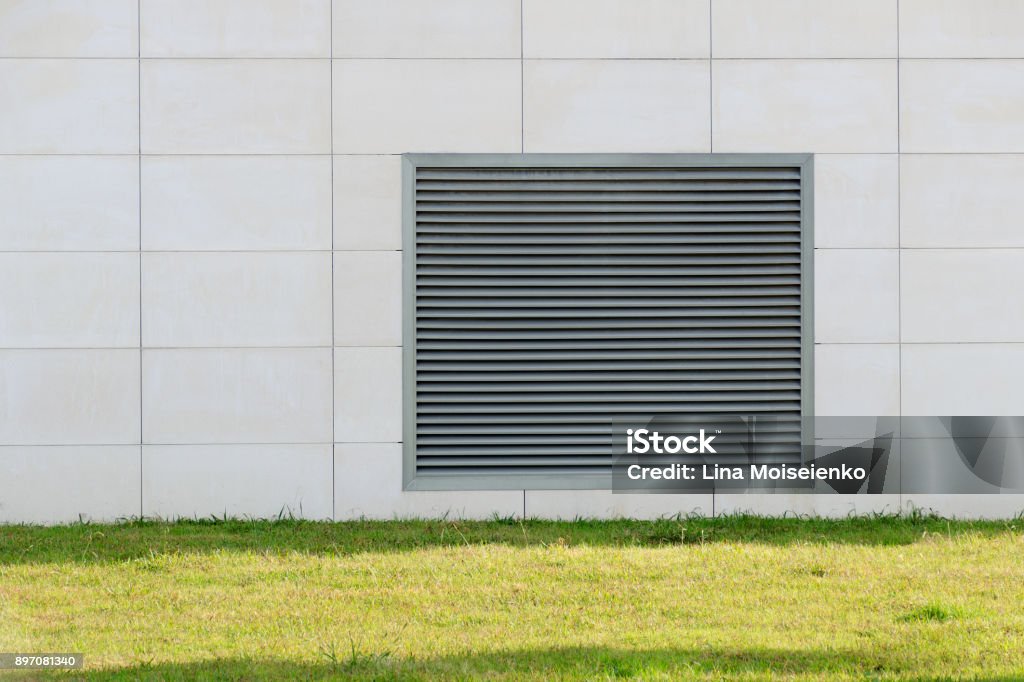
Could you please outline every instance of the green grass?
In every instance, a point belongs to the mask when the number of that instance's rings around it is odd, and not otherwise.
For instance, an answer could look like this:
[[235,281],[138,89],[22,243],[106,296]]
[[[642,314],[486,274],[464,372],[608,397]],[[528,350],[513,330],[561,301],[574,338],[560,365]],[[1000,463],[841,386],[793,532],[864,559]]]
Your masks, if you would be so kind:
[[347,523],[208,521],[55,527],[0,526],[0,651],[78,651],[86,656],[86,668],[76,673],[20,674],[21,679],[153,680],[372,679],[718,680],[1024,679],[1024,522],[957,522],[917,515],[839,520],[731,518],[563,523],[498,519],[490,522],[416,521]]

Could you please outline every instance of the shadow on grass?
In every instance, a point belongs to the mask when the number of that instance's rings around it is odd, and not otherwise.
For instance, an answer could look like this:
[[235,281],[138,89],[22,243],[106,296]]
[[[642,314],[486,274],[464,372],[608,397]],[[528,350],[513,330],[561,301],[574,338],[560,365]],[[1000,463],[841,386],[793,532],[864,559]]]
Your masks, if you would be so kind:
[[0,565],[23,563],[93,563],[122,561],[172,553],[198,554],[216,552],[297,553],[332,556],[484,545],[523,547],[552,545],[630,547],[665,547],[727,542],[779,545],[804,544],[890,546],[911,544],[931,535],[957,536],[967,534],[989,536],[1021,532],[1023,521],[955,521],[917,513],[908,515],[884,515],[838,519],[802,518],[772,518],[744,515],[711,518],[681,517],[649,521],[621,520],[605,521],[583,520],[564,522],[509,518],[486,521],[420,520],[321,522],[288,519],[269,521],[230,519],[187,520],[172,522],[133,520],[117,524],[79,524],[51,527],[0,524]]
[[[451,656],[423,659],[409,659],[387,656],[353,655],[317,663],[303,663],[278,660],[247,660],[231,659],[179,664],[158,664],[99,671],[86,671],[81,680],[297,680],[385,679],[408,680],[462,679],[559,679],[563,680],[626,679],[685,679],[741,676],[745,679],[768,679],[783,675],[816,676],[827,679],[842,675],[872,679],[931,680],[954,679],[940,676],[921,675],[884,658],[862,652],[776,649],[726,650],[659,649],[640,651],[619,648],[588,647],[540,649]],[[1017,674],[970,679],[999,680],[1020,680],[1024,673]]]

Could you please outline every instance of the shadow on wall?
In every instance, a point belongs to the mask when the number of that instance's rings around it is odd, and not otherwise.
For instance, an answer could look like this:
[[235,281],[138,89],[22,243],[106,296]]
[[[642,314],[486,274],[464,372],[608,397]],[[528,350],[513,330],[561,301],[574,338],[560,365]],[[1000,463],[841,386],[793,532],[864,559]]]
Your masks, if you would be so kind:
[[[408,659],[384,653],[367,654],[356,651],[339,654],[321,651],[322,663],[301,663],[278,660],[230,659],[181,664],[156,664],[113,670],[84,672],[84,680],[191,680],[195,679],[238,680],[407,679],[411,680],[492,678],[497,675],[518,678],[553,679],[688,679],[696,676],[743,675],[758,679],[786,675],[821,675],[826,678],[842,675],[875,677],[899,674],[903,667],[899,661],[888,659],[885,654],[855,650],[809,650],[766,648],[746,649],[692,649],[682,648],[639,650],[604,647],[552,648],[459,655],[420,659]],[[941,676],[900,676],[902,680],[913,681],[952,679]],[[1019,680],[1018,675],[983,677],[983,682]]]
[[916,512],[908,515],[883,515],[830,519],[803,517],[782,518],[741,515],[716,517],[672,518],[653,521],[620,520],[606,521],[579,520],[571,522],[508,518],[489,521],[422,520],[329,522],[300,521],[193,520],[173,522],[131,521],[116,525],[81,524],[61,526],[0,525],[0,565],[56,563],[100,563],[126,561],[162,554],[184,554],[290,552],[320,556],[348,556],[360,554],[419,551],[435,548],[487,545],[528,548],[544,546],[649,547],[683,546],[722,542],[738,542],[767,545],[817,544],[876,546],[908,545],[933,536],[992,535],[1020,532],[1021,518],[1010,521],[981,521],[949,520]]

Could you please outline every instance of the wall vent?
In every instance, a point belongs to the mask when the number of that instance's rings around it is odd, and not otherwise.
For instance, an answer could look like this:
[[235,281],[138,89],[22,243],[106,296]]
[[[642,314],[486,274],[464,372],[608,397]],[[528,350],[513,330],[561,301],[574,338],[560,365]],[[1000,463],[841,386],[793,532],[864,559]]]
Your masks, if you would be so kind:
[[812,159],[809,155],[425,155],[404,156],[404,410],[405,486],[410,489],[607,488],[610,484],[612,419],[632,415],[771,414],[790,427],[778,448],[799,451],[802,419],[812,415],[811,269]]

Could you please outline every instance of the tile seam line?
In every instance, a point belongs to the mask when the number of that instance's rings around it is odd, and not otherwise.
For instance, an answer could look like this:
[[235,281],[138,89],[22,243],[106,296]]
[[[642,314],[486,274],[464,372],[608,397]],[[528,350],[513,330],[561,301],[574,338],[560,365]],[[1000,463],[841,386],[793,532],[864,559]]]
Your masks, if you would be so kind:
[[[396,349],[402,346],[390,345],[341,345],[337,346],[321,345],[296,345],[292,346],[278,345],[247,346],[233,345],[159,346],[151,345],[145,345],[140,348],[144,351],[225,350],[236,351],[279,350],[299,351],[304,350],[320,350],[364,348]],[[140,350],[139,346],[135,345],[115,346],[83,346],[0,346],[0,351],[67,351],[78,350],[101,351],[121,351]]]
[[[379,253],[384,254],[401,253],[401,250],[389,249],[286,249],[278,250],[260,249],[146,249],[147,254],[188,255],[218,254],[259,255],[279,254],[289,255],[339,253]],[[814,251],[831,252],[862,251],[921,251],[925,252],[938,251],[954,252],[965,251],[990,251],[999,252],[1024,250],[1024,245],[961,246],[956,244],[948,246],[832,246],[816,247]],[[0,254],[81,255],[112,254],[137,254],[139,249],[12,249],[0,250]]]
[[708,113],[709,119],[709,153],[714,153],[714,98],[713,75],[714,54],[713,51],[713,8],[714,0],[708,0],[708,13],[709,18],[708,33],[709,40],[708,63],[709,89]]
[[[142,159],[227,158],[292,158],[336,156],[349,157],[401,157],[405,152],[386,151],[368,152],[311,152],[307,151],[283,152],[214,152],[192,151],[177,152],[163,151],[148,151],[141,154]],[[1016,151],[975,150],[971,151],[926,151],[866,150],[862,151],[816,150],[807,153],[825,156],[895,156],[900,154],[908,156],[1024,156],[1024,147]],[[0,153],[0,158],[53,158],[58,157],[81,158],[135,158],[141,155],[135,152],[50,152],[12,151]],[[611,154],[704,154],[700,151],[682,152],[672,151],[668,152],[607,152]],[[745,153],[764,154],[789,153],[788,150],[774,149],[765,151],[735,151],[718,153]],[[454,152],[464,154],[490,154],[485,151]],[[447,153],[435,150],[410,153],[432,154]],[[494,152],[498,154],[516,155],[520,152]],[[572,154],[581,152],[556,152]],[[540,154],[549,152],[534,152]]]
[[[508,56],[496,57],[474,56],[347,56],[183,56],[110,56],[106,57],[84,56],[0,56],[0,61],[76,61],[143,61],[191,62],[212,61],[253,62],[276,61],[286,62],[293,61],[321,62],[326,61],[483,61],[602,61],[684,61],[703,62],[709,57],[694,55],[689,56],[651,57],[592,56],[588,57],[530,57]],[[1024,56],[998,56],[988,57],[966,56],[918,56],[877,55],[873,56],[796,56],[790,57],[768,56],[714,57],[716,61],[771,62],[787,61],[794,62],[821,61],[889,61],[942,62],[1024,62]]]
[[139,321],[139,406],[138,410],[139,422],[139,519],[143,518],[144,512],[144,480],[142,446],[144,439],[144,417],[143,400],[144,396],[143,367],[143,275],[142,252],[143,243],[142,226],[142,110],[142,87],[141,12],[142,0],[137,0],[136,13],[137,37],[137,105],[138,147],[137,151],[138,191],[138,244],[139,301],[138,305]]
[[[70,351],[130,351],[134,350],[149,351],[257,351],[270,350],[291,351],[367,349],[401,349],[402,345],[370,345],[366,344],[356,345],[302,345],[290,346],[274,345],[252,346],[225,345],[181,346],[144,346],[140,349],[138,345],[114,346],[0,346],[0,352],[47,352]],[[987,345],[1024,345],[1024,339],[1002,339],[973,341],[965,340],[921,341],[901,341],[893,339],[885,341],[815,341],[815,346],[856,345],[901,345],[910,346]]]
[[[283,446],[305,446],[309,447],[339,445],[402,445],[401,441],[382,440],[362,441],[347,440],[343,441],[270,441],[252,442],[228,441],[180,442],[114,443],[98,443],[94,442],[72,443],[0,443],[0,448],[94,448],[99,447],[122,448],[155,447],[196,447]],[[904,440],[928,440],[949,439],[949,436],[933,435],[908,435],[900,437]],[[928,419],[941,415],[906,415],[912,419]],[[527,489],[515,488],[509,490],[528,492],[532,490],[553,490],[559,491],[563,489]],[[836,441],[849,440],[844,438],[826,438],[816,439],[822,441]],[[1000,437],[1006,440],[1020,438],[1015,436]],[[841,415],[821,415],[826,419]],[[595,488],[590,490],[612,490],[612,488]],[[577,490],[589,490],[585,488]]]
[[72,443],[0,443],[0,448],[26,448],[87,447],[92,448],[99,447],[120,448],[151,447],[202,447],[225,446],[328,446],[336,444],[401,444],[396,441],[269,441],[253,442],[231,441],[206,441],[204,442],[156,442],[134,443],[98,443],[94,442]]
[[333,107],[334,89],[333,68],[334,64],[333,53],[333,17],[334,1],[330,0],[329,15],[329,52],[331,59],[329,66],[329,95],[330,147],[331,219],[330,296],[331,341],[330,360],[331,406],[331,428],[332,444],[330,450],[331,488],[331,519],[336,520],[336,498],[337,482],[336,461],[333,443],[337,438],[336,407],[335,349],[336,345],[335,308],[335,238],[334,173],[334,111]]
[[[901,6],[900,0],[896,0],[896,76],[897,172],[897,297],[897,406],[899,412],[899,422],[902,433],[903,400],[903,389],[902,385],[903,373],[902,361],[903,341],[902,318],[903,314],[902,295],[902,271],[903,249],[902,234],[903,230],[902,219],[902,125],[901,94],[901,51],[900,38],[901,28],[900,24]],[[899,456],[899,481],[898,488],[900,510],[903,510],[903,457]]]
[[908,341],[891,340],[887,341],[820,341],[815,343],[816,346],[858,346],[865,345],[920,346],[990,346],[997,345],[1024,346],[1024,340],[1009,340],[961,341]]
[[[250,254],[279,254],[290,256],[305,254],[329,254],[333,252],[325,249],[295,250],[283,251],[264,249],[266,250],[157,250],[149,249],[145,252],[151,255],[156,254],[176,255],[225,254],[245,255]],[[78,250],[69,249],[65,250],[0,250],[0,255],[29,255],[33,254],[44,255],[114,255],[137,254],[139,250]],[[335,253],[357,253],[361,254],[378,253],[402,253],[398,251],[384,251],[369,249],[348,249],[344,250],[336,250]]]

